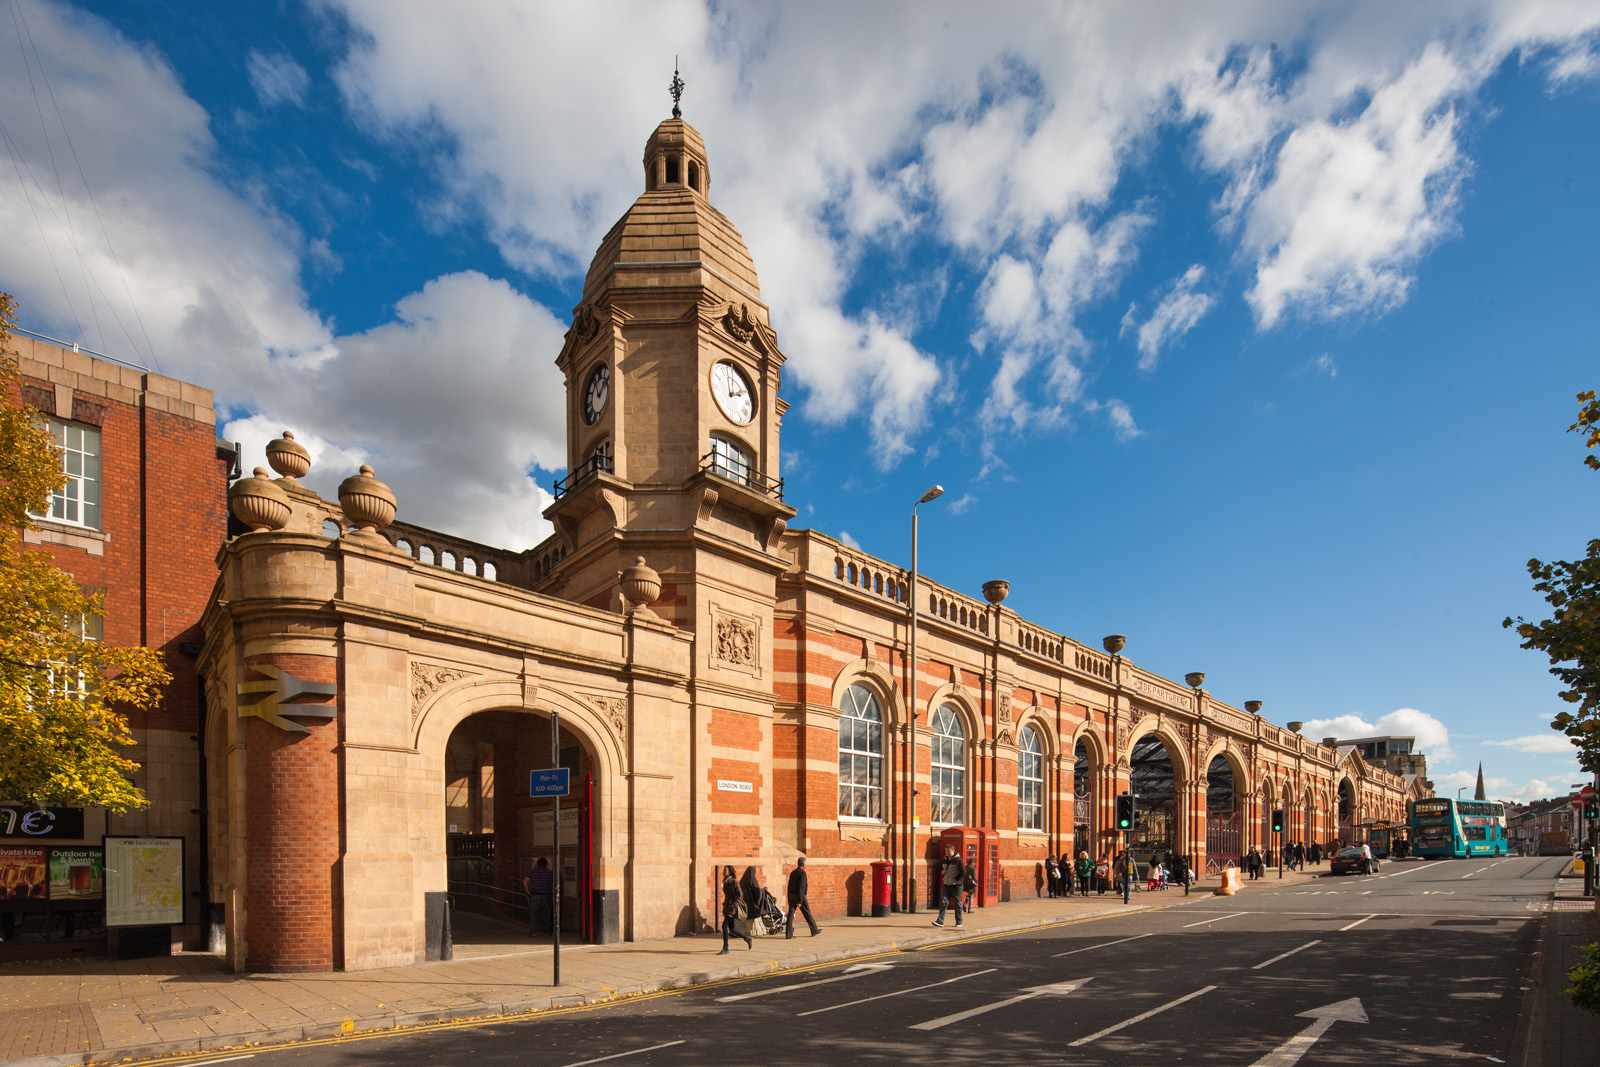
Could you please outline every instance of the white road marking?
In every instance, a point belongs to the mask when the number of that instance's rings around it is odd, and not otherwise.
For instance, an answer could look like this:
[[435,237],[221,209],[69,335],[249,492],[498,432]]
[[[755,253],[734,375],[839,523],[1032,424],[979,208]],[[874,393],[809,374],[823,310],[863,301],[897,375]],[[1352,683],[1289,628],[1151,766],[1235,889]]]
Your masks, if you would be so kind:
[[910,1026],[911,1029],[930,1031],[1045,994],[1066,995],[1091,980],[1091,977],[1036,987],[1026,990],[1020,995],[958,1013]]
[[1293,1067],[1326,1031],[1337,1021],[1367,1023],[1368,1019],[1358,998],[1350,999],[1301,1013],[1296,1017],[1307,1017],[1315,1020],[1311,1025],[1256,1062],[1251,1067]]
[[681,1039],[648,1047],[575,1062],[565,1065],[565,1067],[585,1067],[585,1065],[593,1064],[680,1045],[686,1043],[686,1039]]
[[1180,1005],[1213,990],[1218,987],[1211,985],[1202,988],[1175,1000],[1129,1019],[1068,1043],[1070,1047],[1081,1046],[1145,1020],[1169,1009]]
[[1058,958],[1096,949],[1115,945],[1152,936],[1154,932],[1151,932],[1102,943],[1095,945],[1056,954],[1051,958]]
[[1485,867],[1461,876],[1463,879],[1472,877],[1478,873],[1482,873],[1490,869],[1489,867]]
[[858,964],[851,967],[841,974],[827,978],[793,984],[742,994],[716,998],[717,1003],[732,1003],[780,993],[843,981],[883,972],[892,969],[892,964],[878,963],[876,964]]
[[1375,891],[1369,890],[1368,891],[1364,891],[1359,895],[1370,895]]
[[1240,912],[1204,920],[1190,924],[1186,924],[1181,928],[1190,928],[1195,926],[1206,925],[1211,923],[1224,921],[1224,920],[1249,914],[1249,912]]
[[1253,966],[1252,969],[1259,970],[1297,953],[1321,943],[1320,939],[1314,940]]
[[933,988],[972,977],[992,973],[999,968],[990,968],[976,972],[973,972],[920,986],[860,999],[823,1008],[798,1013],[796,1017],[803,1017],[915,992]]
[[1368,921],[1373,918],[1377,917],[1375,913],[1340,928],[1340,932],[1348,931]]

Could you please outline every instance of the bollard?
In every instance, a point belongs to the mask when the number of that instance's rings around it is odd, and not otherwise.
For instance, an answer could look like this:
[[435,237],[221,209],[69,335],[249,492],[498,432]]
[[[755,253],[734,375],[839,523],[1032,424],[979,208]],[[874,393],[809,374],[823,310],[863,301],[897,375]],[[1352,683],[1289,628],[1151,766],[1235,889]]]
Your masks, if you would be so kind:
[[1224,896],[1236,895],[1239,890],[1239,868],[1229,867],[1221,870],[1221,879],[1218,887],[1215,891],[1215,895]]

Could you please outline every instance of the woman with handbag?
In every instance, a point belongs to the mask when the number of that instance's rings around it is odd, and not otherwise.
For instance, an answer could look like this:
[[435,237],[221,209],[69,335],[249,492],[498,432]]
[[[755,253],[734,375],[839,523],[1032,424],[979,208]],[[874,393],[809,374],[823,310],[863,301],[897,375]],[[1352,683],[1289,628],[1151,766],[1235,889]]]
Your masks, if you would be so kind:
[[749,914],[739,882],[735,876],[733,866],[724,866],[724,876],[722,882],[723,901],[722,916],[723,945],[719,955],[728,953],[730,931],[742,937],[749,948],[753,949],[753,941],[747,929],[735,929],[736,923],[748,923]]

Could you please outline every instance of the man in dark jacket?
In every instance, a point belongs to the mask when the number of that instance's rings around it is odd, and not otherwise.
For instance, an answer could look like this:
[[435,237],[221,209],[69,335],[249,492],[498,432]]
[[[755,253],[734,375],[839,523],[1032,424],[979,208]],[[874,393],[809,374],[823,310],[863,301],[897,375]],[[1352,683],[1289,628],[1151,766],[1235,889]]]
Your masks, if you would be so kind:
[[965,864],[957,855],[953,846],[945,845],[939,886],[940,902],[938,916],[931,925],[943,927],[947,909],[953,908],[956,928],[962,926],[962,908],[961,901],[962,887],[965,875]]
[[808,877],[805,867],[805,856],[797,858],[797,865],[790,875],[787,884],[787,893],[786,938],[794,938],[794,917],[797,907],[808,924],[812,937],[816,936],[820,931],[820,927],[816,924],[810,911],[807,897],[808,889]]

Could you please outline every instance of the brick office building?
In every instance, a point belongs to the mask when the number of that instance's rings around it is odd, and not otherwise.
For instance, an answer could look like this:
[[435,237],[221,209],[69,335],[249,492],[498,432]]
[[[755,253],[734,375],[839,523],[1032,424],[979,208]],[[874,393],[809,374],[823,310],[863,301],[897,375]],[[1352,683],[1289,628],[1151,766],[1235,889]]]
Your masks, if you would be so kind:
[[[0,818],[0,847],[15,855],[38,849],[99,848],[103,835],[182,838],[187,896],[181,922],[140,932],[146,941],[204,947],[210,931],[201,893],[205,856],[200,792],[205,770],[201,757],[202,695],[194,665],[202,637],[199,624],[214,576],[215,552],[227,533],[226,486],[233,451],[217,442],[211,390],[25,336],[12,336],[19,363],[21,400],[45,414],[71,477],[25,540],[49,552],[82,587],[105,592],[98,638],[121,646],[143,645],[160,650],[173,677],[156,709],[132,714],[131,728],[138,745],[127,754],[142,765],[133,778],[150,799],[149,807],[118,816],[99,809],[60,809],[46,834],[26,832],[20,819],[26,812],[10,804],[11,817]],[[70,923],[65,916],[89,902],[54,900],[50,915],[37,897],[26,903],[6,902],[10,935],[0,954],[51,955],[116,951],[119,933],[101,926],[98,906],[83,907]]]
[[[1271,812],[1285,810],[1287,840],[1332,840],[1344,825],[1403,818],[1410,781],[1264,720],[1254,702],[1237,709],[1207,692],[1198,673],[1177,683],[1136,667],[1109,638],[1105,651],[1048,631],[1005,609],[1006,582],[989,582],[978,597],[923,579],[915,591],[921,628],[915,670],[909,654],[912,589],[907,571],[810,530],[791,530],[780,469],[782,355],[743,237],[710,203],[711,165],[698,132],[674,118],[653,131],[644,149],[644,191],[599,245],[557,362],[566,377],[568,470],[547,513],[556,533],[528,552],[512,553],[394,521],[394,498],[370,473],[348,479],[334,503],[299,485],[309,463],[288,439],[268,447],[272,468],[235,485],[235,515],[254,527],[224,547],[200,664],[209,696],[211,900],[224,906],[231,962],[247,969],[369,968],[409,963],[435,954],[442,897],[510,913],[526,863],[562,842],[563,911],[579,934],[597,940],[657,938],[706,929],[716,918],[719,868],[755,866],[775,885],[796,855],[808,855],[813,905],[823,916],[864,910],[870,861],[893,861],[897,902],[927,904],[940,834],[954,831],[982,865],[982,900],[1037,893],[1045,854],[1111,846],[1113,796],[1134,786],[1146,798],[1136,843],[1218,864],[1270,839]],[[528,797],[528,771],[566,765],[574,788],[558,827],[548,801]]]

